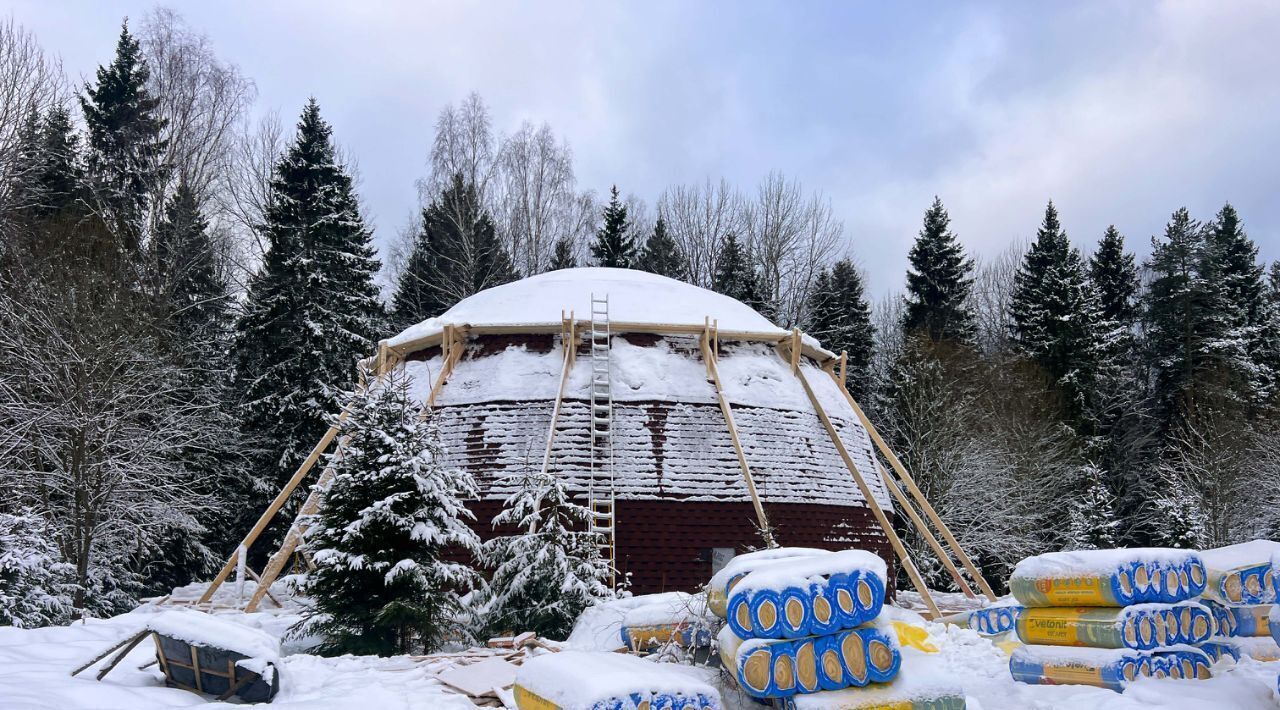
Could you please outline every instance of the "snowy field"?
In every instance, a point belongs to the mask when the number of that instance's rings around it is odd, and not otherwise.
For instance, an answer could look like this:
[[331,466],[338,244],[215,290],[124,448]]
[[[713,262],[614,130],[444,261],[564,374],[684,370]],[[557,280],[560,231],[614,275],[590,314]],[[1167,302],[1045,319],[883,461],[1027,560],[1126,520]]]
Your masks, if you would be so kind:
[[[1030,686],[1013,682],[1009,675],[1005,652],[973,631],[924,622],[911,612],[897,609],[894,616],[925,625],[936,654],[905,647],[901,676],[949,682],[965,689],[971,710],[1204,710],[1208,709],[1273,710],[1280,706],[1274,691],[1280,662],[1262,663],[1246,659],[1236,665],[1228,661],[1215,667],[1216,677],[1205,681],[1142,679],[1121,694],[1083,686]],[[142,710],[219,704],[187,691],[165,688],[157,666],[139,669],[155,659],[154,646],[141,644],[100,683],[91,669],[72,679],[70,671],[116,642],[135,633],[158,608],[146,605],[136,611],[109,619],[34,630],[0,628],[0,708],[7,710],[52,710],[99,709]],[[280,669],[282,689],[271,706],[287,709],[375,708],[379,710],[472,708],[472,702],[442,686],[432,675],[448,661],[417,662],[407,658],[319,657],[302,652],[307,640],[285,641]],[[601,649],[615,647],[621,613],[599,608],[588,612],[570,640],[571,647]],[[218,617],[281,636],[298,618],[295,608],[248,614],[225,612]],[[715,671],[689,668],[685,672],[701,676],[722,688],[726,709],[739,710],[761,708],[726,686]],[[184,596],[195,596],[198,587],[183,589]]]

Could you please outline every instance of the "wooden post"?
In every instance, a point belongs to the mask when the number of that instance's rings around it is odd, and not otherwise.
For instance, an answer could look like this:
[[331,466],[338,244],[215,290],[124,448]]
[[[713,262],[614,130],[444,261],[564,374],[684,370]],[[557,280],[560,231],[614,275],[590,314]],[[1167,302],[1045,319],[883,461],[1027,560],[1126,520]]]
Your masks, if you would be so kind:
[[711,345],[711,327],[708,320],[708,325],[700,344],[709,379],[714,383],[720,408],[725,419],[735,453],[738,459],[748,491],[752,501],[766,546],[773,549],[778,546],[774,538],[756,488],[752,474],[741,445],[734,421],[731,407],[725,395],[718,373],[716,358]]
[[801,331],[797,328],[793,328],[791,336],[790,349],[790,362],[793,373],[799,374],[799,370],[802,348]]
[[882,467],[878,466],[878,470],[885,485],[901,509],[905,511],[915,527],[924,537],[937,557],[948,571],[960,590],[970,599],[977,598],[970,586],[963,578],[945,550],[896,484]]
[[152,632],[145,629],[129,639],[127,643],[111,661],[97,674],[96,679],[100,681],[104,677],[121,662],[124,658],[130,652]]
[[[549,464],[559,416],[562,409],[563,399],[575,359],[577,343],[575,333],[575,326],[570,315],[570,320],[564,320],[562,310],[562,347],[564,351],[563,355],[562,374],[549,426],[544,456],[540,471],[545,475],[549,468]],[[540,500],[535,502],[533,520],[530,529],[531,533],[536,532]]]
[[841,351],[838,364],[839,372],[838,382],[842,388],[847,388],[847,351]]
[[[804,374],[797,366],[795,372],[821,422],[827,431],[832,442],[858,487],[868,506],[877,520],[913,584],[917,590],[934,618],[940,617],[940,612],[929,590],[926,586],[903,543],[894,530],[892,525],[884,511],[874,497],[867,483],[860,473]],[[796,358],[792,353],[792,362]]]
[[858,404],[844,388],[840,388],[861,424],[866,429],[878,448],[901,479],[914,499],[920,504],[921,508],[937,528],[948,545],[980,587],[986,597],[991,601],[995,601],[996,595],[981,572],[976,567],[919,488],[905,467],[884,440]]

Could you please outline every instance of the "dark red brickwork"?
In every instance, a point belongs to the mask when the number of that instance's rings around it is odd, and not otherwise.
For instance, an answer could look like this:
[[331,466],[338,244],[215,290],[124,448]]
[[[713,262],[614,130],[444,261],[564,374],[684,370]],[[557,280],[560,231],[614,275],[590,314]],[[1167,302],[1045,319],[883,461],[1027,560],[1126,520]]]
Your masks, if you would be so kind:
[[[619,500],[617,504],[618,523],[617,542],[618,565],[621,573],[630,575],[631,590],[638,594],[672,591],[694,591],[706,583],[711,575],[711,548],[734,548],[738,554],[760,545],[756,530],[754,510],[750,503],[664,500]],[[888,541],[880,531],[870,511],[866,508],[794,503],[766,503],[766,511],[780,544],[836,550],[855,548],[867,549],[881,556],[890,566],[890,581],[894,576],[894,561]],[[473,501],[470,507],[478,518],[476,529],[485,540],[495,534],[491,525],[478,522],[491,520],[501,509],[500,500]]]

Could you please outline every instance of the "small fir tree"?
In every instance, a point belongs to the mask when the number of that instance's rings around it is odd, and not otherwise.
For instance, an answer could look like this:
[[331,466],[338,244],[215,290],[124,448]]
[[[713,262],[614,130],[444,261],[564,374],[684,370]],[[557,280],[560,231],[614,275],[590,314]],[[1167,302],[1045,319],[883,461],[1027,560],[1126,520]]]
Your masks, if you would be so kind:
[[88,136],[88,166],[99,202],[127,254],[132,254],[140,247],[148,206],[155,197],[165,171],[162,162],[166,144],[160,136],[166,122],[156,115],[160,99],[151,95],[147,87],[150,72],[137,39],[131,35],[126,22],[122,27],[112,65],[98,68],[95,85],[86,85],[80,100]]
[[549,270],[556,270],[576,268],[577,262],[574,253],[574,245],[572,239],[566,236],[559,239],[555,242],[553,256],[549,266]]
[[42,517],[30,510],[22,509],[14,513],[0,512],[0,627],[32,628],[66,623],[72,616],[75,591],[75,571],[73,566],[64,562],[53,542],[54,534]]
[[1258,248],[1244,231],[1239,215],[1231,204],[1227,202],[1207,227],[1211,254],[1216,264],[1217,290],[1227,329],[1222,344],[1232,347],[1234,361],[1231,366],[1243,391],[1243,397],[1250,405],[1258,405],[1266,401],[1274,390],[1280,373],[1273,370],[1273,353],[1267,330],[1270,317],[1264,265],[1257,261]]
[[635,268],[645,271],[679,280],[686,280],[688,271],[687,264],[679,246],[667,231],[665,220],[659,216],[655,224],[653,232],[641,250]]
[[611,188],[611,200],[602,213],[603,224],[597,232],[596,239],[591,246],[591,253],[597,265],[602,267],[631,268],[636,260],[637,246],[635,236],[633,235],[626,205],[620,201],[616,185]]
[[1193,487],[1174,471],[1166,471],[1161,480],[1150,512],[1153,534],[1152,545],[1185,549],[1202,549],[1208,540],[1208,522],[1203,511],[1203,507]]
[[600,555],[598,535],[587,531],[590,512],[585,507],[572,502],[561,480],[547,472],[526,469],[515,481],[517,487],[505,502],[503,511],[492,520],[495,526],[512,526],[513,534],[495,538],[484,544],[483,557],[493,572],[479,615],[486,619],[486,633],[534,631],[541,635],[557,638],[565,638],[584,609],[613,595],[607,584],[609,573],[608,562]]
[[1116,500],[1106,483],[1101,470],[1091,465],[1086,467],[1080,483],[1081,491],[1078,499],[1073,502],[1070,508],[1066,550],[1090,550],[1115,548],[1118,542],[1119,520],[1116,514]]
[[1133,327],[1138,313],[1136,299],[1139,290],[1138,271],[1133,254],[1125,251],[1123,237],[1113,225],[1108,227],[1099,243],[1098,248],[1090,259],[1089,275],[1098,297],[1100,316],[1105,320],[1127,331]]
[[335,472],[307,541],[316,569],[307,576],[303,591],[315,602],[297,629],[325,636],[322,652],[387,655],[431,651],[462,633],[463,596],[477,584],[478,577],[469,566],[445,560],[445,550],[451,548],[474,554],[480,549],[479,539],[465,521],[473,519],[463,500],[475,497],[477,489],[468,472],[445,465],[437,428],[432,418],[423,418],[409,393],[409,379],[393,373],[366,393],[351,397],[349,418],[340,426],[344,441],[340,454],[329,455]]
[[824,347],[838,353],[844,350],[847,354],[846,373],[846,386],[855,399],[863,402],[870,393],[871,383],[870,373],[874,336],[870,306],[866,298],[861,275],[851,261],[843,259],[834,264],[831,269],[820,272],[810,299],[809,333],[818,339]]
[[735,235],[730,233],[726,238],[716,262],[716,266],[712,281],[712,290],[740,301],[771,320],[774,316],[774,307],[767,297],[763,282],[755,267],[749,251],[743,247]]
[[940,200],[936,198],[925,214],[923,227],[909,253],[910,266],[907,277],[907,291],[902,318],[903,331],[908,334],[923,333],[934,342],[949,340],[970,342],[975,332],[975,320],[968,301],[972,286],[974,265],[971,259],[967,259],[956,237],[949,229],[949,217]]

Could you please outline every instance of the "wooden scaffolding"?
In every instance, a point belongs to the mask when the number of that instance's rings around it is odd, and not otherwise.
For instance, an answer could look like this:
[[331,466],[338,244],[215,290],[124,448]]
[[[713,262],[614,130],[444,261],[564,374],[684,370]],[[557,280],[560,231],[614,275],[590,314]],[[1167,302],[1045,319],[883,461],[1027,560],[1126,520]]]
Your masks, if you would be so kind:
[[[936,617],[941,612],[887,512],[876,499],[868,481],[869,472],[858,468],[810,380],[810,375],[826,378],[839,391],[874,444],[873,458],[882,457],[888,468],[876,461],[876,473],[894,502],[965,595],[975,599],[978,592],[994,602],[994,591],[921,490],[916,481],[845,387],[847,354],[834,355],[806,339],[798,328],[785,335],[777,332],[721,331],[709,316],[700,325],[611,322],[609,332],[695,337],[724,420],[765,545],[776,545],[720,376],[718,365],[721,341],[770,344],[797,378],[833,446],[931,616]],[[334,474],[333,463],[342,453],[341,424],[348,418],[345,410],[326,432],[233,552],[196,605],[207,605],[233,572],[258,580],[257,588],[245,606],[245,611],[255,611],[304,539],[307,518],[318,510],[323,491]],[[559,323],[489,326],[447,325],[439,332],[392,346],[383,340],[375,356],[361,362],[359,380],[361,389],[402,364],[408,354],[439,346],[442,364],[424,404],[424,415],[433,407],[438,394],[465,351],[467,339],[474,336],[517,334],[559,334],[563,350],[562,373],[549,424],[541,470],[549,470],[557,427],[580,336],[591,331],[591,322],[562,311]],[[259,576],[241,560],[336,439],[335,455],[300,508],[280,548],[274,552]]]

